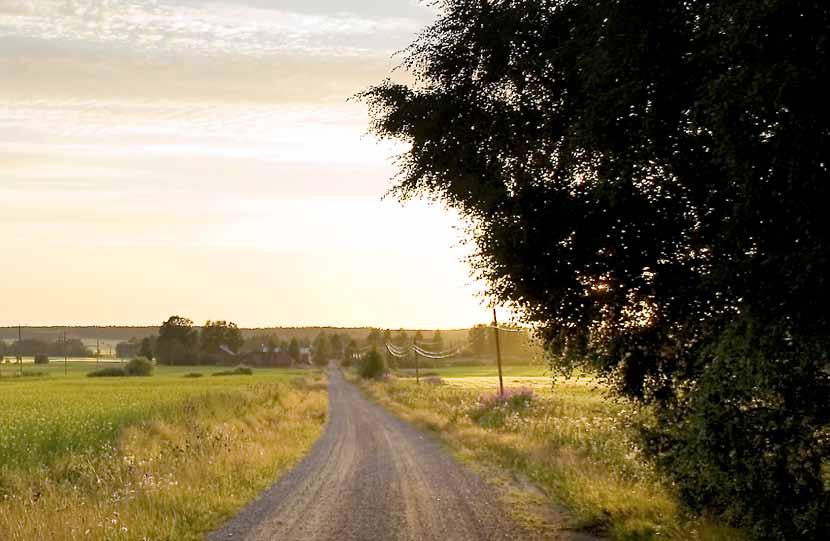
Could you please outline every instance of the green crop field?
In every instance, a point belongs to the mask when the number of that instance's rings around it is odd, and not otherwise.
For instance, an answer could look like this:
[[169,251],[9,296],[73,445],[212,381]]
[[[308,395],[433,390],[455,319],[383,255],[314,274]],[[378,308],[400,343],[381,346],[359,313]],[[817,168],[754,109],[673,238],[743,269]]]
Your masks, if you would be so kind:
[[4,366],[0,386],[0,539],[196,539],[245,503],[306,451],[319,434],[326,418],[326,396],[321,373],[309,370],[260,369],[249,376],[213,376],[219,367],[157,368],[154,377],[88,378],[85,373],[96,368],[95,362],[68,362],[69,375],[64,375],[63,361],[44,366],[24,365],[24,377],[13,377],[18,367]]

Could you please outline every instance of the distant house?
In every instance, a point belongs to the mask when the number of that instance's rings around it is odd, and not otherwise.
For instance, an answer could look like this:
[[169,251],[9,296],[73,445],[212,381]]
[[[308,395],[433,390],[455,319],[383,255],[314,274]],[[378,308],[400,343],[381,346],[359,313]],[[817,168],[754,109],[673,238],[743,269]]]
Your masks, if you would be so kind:
[[289,354],[279,348],[270,349],[264,345],[259,350],[236,355],[237,362],[250,366],[261,367],[289,367],[293,365],[293,361]]

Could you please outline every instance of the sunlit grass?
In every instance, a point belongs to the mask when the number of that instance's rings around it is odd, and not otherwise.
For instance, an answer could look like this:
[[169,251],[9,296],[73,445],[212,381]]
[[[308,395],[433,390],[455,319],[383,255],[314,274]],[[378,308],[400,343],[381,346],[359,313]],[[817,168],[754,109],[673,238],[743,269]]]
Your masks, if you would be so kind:
[[705,520],[685,517],[664,481],[645,459],[635,443],[632,424],[642,412],[623,401],[611,399],[601,384],[590,378],[575,378],[552,385],[551,378],[542,376],[538,367],[510,367],[505,372],[506,387],[532,387],[536,398],[526,407],[504,410],[495,418],[486,415],[487,424],[473,421],[474,414],[481,406],[480,396],[498,391],[498,378],[492,376],[493,368],[455,368],[431,370],[442,375],[443,385],[418,385],[410,378],[364,384],[364,388],[379,401],[405,418],[437,432],[462,458],[521,473],[541,488],[553,502],[564,505],[569,511],[575,528],[607,534],[616,539],[726,540],[740,538],[738,533]]
[[198,539],[246,503],[303,455],[320,433],[326,417],[326,392],[319,372],[257,369],[253,376],[184,378],[186,372],[214,373],[218,368],[160,368],[158,375],[147,378],[90,379],[83,376],[94,364],[85,367],[78,365],[69,377],[63,376],[62,367],[50,366],[46,377],[0,380],[0,539]]

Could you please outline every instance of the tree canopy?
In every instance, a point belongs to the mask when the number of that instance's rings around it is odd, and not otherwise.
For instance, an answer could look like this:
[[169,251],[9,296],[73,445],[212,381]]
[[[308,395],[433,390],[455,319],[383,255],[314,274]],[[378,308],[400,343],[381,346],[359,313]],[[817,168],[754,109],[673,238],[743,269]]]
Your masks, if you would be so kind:
[[828,271],[830,108],[829,3],[812,0],[639,1],[629,0],[446,0],[439,2],[441,17],[408,49],[403,65],[416,81],[408,86],[388,80],[364,92],[375,133],[407,143],[394,193],[403,199],[423,195],[446,203],[468,220],[475,272],[488,283],[491,296],[512,306],[537,328],[561,367],[587,364],[606,375],[621,393],[653,406],[655,423],[643,429],[648,451],[678,482],[682,498],[694,509],[718,512],[766,539],[815,538],[830,531],[830,497],[822,472],[830,458],[830,379],[828,375]]

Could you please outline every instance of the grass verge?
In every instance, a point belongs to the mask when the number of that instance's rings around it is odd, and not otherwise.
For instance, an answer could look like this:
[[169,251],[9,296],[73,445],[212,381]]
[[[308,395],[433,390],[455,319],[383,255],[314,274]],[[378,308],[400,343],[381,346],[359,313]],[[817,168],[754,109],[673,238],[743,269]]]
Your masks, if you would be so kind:
[[0,540],[46,539],[57,541],[81,539],[133,540],[196,540],[231,516],[301,458],[321,433],[327,414],[327,392],[322,374],[284,371],[259,371],[250,378],[182,378],[179,370],[162,371],[161,376],[105,383],[81,377],[28,382],[7,380],[0,388],[0,515]]
[[[610,400],[595,381],[583,377],[558,383],[552,388],[550,378],[535,376],[506,377],[507,387],[532,389],[533,400],[517,400],[499,405],[488,399],[498,388],[498,378],[481,376],[478,367],[466,373],[462,367],[436,371],[444,378],[431,384],[416,385],[410,377],[360,383],[360,387],[375,400],[406,420],[436,433],[462,460],[508,473],[515,479],[528,480],[542,491],[550,507],[561,505],[567,509],[568,528],[604,535],[617,540],[679,540],[733,541],[743,538],[740,533],[703,518],[685,516],[658,474],[649,465],[634,442],[633,425],[637,412],[623,401]],[[518,374],[528,373],[516,368]]]

